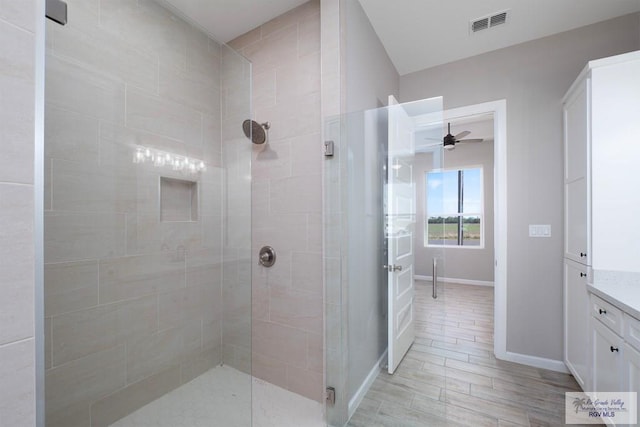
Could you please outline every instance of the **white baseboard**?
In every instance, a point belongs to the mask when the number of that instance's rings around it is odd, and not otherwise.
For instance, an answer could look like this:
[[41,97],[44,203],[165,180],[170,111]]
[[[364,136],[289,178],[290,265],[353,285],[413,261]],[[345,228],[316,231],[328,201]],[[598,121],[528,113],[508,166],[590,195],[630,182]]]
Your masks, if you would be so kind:
[[570,373],[563,361],[516,353],[507,351],[505,354],[495,354],[496,358],[507,361],[549,370],[562,373]]
[[[487,286],[494,287],[494,281],[487,281],[464,279],[454,278],[438,277],[438,280],[442,282],[451,283],[463,284],[468,285]],[[415,280],[428,281],[432,281],[432,276],[415,275],[414,278]]]
[[382,362],[387,359],[387,349],[385,351],[373,367],[357,391],[354,395],[349,401],[348,406],[348,419],[350,419],[355,412],[372,385],[375,380],[382,369],[381,366]]

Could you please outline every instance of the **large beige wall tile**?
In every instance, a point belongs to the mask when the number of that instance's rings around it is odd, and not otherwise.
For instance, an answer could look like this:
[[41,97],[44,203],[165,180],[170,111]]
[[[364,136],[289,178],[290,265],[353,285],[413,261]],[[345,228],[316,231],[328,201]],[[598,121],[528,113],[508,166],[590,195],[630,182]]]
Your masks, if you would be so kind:
[[317,334],[321,334],[323,330],[323,308],[319,301],[322,301],[322,295],[320,290],[313,292],[303,291],[286,287],[277,286],[270,288],[269,294],[270,298],[269,313],[269,317],[270,321],[278,324],[285,325],[308,332]]
[[321,41],[321,29],[320,8],[318,8],[313,10],[313,12],[301,18],[298,27],[298,55],[301,57],[311,53],[320,51]]
[[68,27],[54,26],[53,31],[53,48],[57,56],[67,58],[82,64],[88,68],[109,75],[126,83],[154,93],[158,92],[158,56],[142,50],[133,48],[122,40],[113,38],[110,34],[98,29],[89,32]]
[[184,337],[182,328],[172,328],[135,341],[130,341],[127,345],[127,366],[126,371],[128,384],[136,382],[172,366],[179,365],[183,352]]
[[32,308],[34,303],[34,279],[33,220],[33,190],[31,186],[23,185],[0,184],[0,326],[0,345],[28,338],[34,336],[34,317]]
[[260,321],[253,321],[252,338],[252,349],[254,353],[261,354],[282,361],[288,365],[292,365],[306,368],[307,364],[307,357],[306,334],[304,331],[289,327],[272,323]]
[[316,177],[322,175],[322,163],[318,160],[322,159],[324,146],[318,142],[321,141],[321,136],[318,132],[291,139],[291,155],[292,167],[291,172],[293,176],[303,176],[308,175]]
[[191,145],[202,146],[202,114],[186,106],[128,87],[126,99],[126,122],[128,127],[179,140]]
[[127,169],[123,168],[117,172],[88,163],[81,163],[52,159],[52,209],[60,211],[91,212],[134,212],[138,203],[138,194],[133,166],[131,162],[127,162],[131,167]]
[[283,362],[277,359],[265,356],[259,353],[254,353],[252,360],[252,369],[253,375],[267,382],[286,388],[286,375],[287,365]]
[[45,212],[45,229],[44,246],[45,262],[50,263],[119,256],[124,255],[125,249],[125,214],[77,213],[63,213]]
[[197,357],[190,358],[181,365],[181,381],[183,385],[188,382],[222,363],[222,356],[221,349],[212,349],[208,351],[200,353]]
[[169,65],[164,65],[160,67],[159,93],[161,97],[186,106],[198,111],[212,115],[219,116],[220,112],[220,90],[217,79],[210,81],[215,76],[213,68],[207,82],[203,79],[202,75],[191,72]]
[[97,165],[99,160],[99,145],[98,141],[99,123],[97,118],[50,106],[49,105],[45,119],[45,156],[49,158],[69,160]]
[[104,303],[122,300],[183,288],[185,284],[185,263],[184,254],[153,254],[102,260],[100,264],[100,302]]
[[322,200],[316,192],[309,190],[321,180],[321,176],[292,176],[294,177],[280,179],[272,181],[270,188],[271,208],[271,213],[281,213],[285,214],[302,213],[320,213],[322,208]]
[[36,3],[33,1],[11,0],[0,0],[0,18],[6,21],[23,28],[25,30],[33,33],[35,30],[35,22],[34,18],[36,14]]
[[307,217],[303,214],[294,214],[284,213],[276,215],[264,215],[261,220],[253,222],[253,239],[252,246],[259,248],[265,245],[271,245],[277,250],[294,250],[305,251],[307,247],[307,240],[306,236],[307,228]]
[[150,296],[137,299],[110,304],[53,317],[52,330],[52,362],[54,367],[116,346],[129,340],[137,340],[149,336],[157,331],[157,296]]
[[294,366],[287,366],[287,389],[313,400],[317,401],[321,401],[323,397],[322,388],[323,387],[317,386],[323,382],[323,375],[320,373],[298,368]]
[[124,388],[98,401],[91,406],[91,423],[92,427],[107,427],[117,420],[174,389],[180,385],[180,366],[175,366],[167,369],[159,373]]
[[35,343],[33,338],[8,345],[0,345],[0,385],[0,423],[4,426],[35,426],[35,348]]
[[45,85],[46,89],[45,95],[47,104],[114,123],[124,123],[124,112],[123,105],[125,97],[125,84],[112,77],[69,61],[49,55],[47,59],[46,81]]
[[174,64],[186,69],[187,46],[189,41],[187,31],[188,25],[178,19],[157,3],[153,1],[144,1],[135,3],[127,0],[111,0],[109,1],[101,1],[99,13],[101,28],[116,38],[121,38],[140,50],[148,50],[158,55],[160,64]]
[[98,260],[93,261],[51,264],[46,264],[44,268],[45,298],[45,316],[49,317],[98,305]]
[[[47,416],[64,420],[66,413],[70,411],[70,416],[75,417],[74,410],[69,410],[79,404],[86,409],[81,411],[89,415],[87,410],[91,402],[101,398],[125,386],[126,382],[126,352],[123,344],[88,356],[47,371],[45,380]],[[61,421],[58,425],[64,425]]]
[[[34,111],[35,107],[34,84],[35,57],[34,52],[34,35],[0,20],[0,38],[3,42],[0,46],[0,96],[2,100],[0,107],[0,149],[2,153],[0,163],[0,182],[33,183],[34,129]],[[8,18],[18,19],[23,24],[27,23],[17,13],[7,10]],[[26,2],[26,10],[34,8],[32,2]],[[11,10],[15,9],[16,4],[12,1]]]
[[292,284],[293,288],[321,294],[323,288],[322,275],[322,271],[323,265],[321,253],[314,253],[294,252],[292,255]]

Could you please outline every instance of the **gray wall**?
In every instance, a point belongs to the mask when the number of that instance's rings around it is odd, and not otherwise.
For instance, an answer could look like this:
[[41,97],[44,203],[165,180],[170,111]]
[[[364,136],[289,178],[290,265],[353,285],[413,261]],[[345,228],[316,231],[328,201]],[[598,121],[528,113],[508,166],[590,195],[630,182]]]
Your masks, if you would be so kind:
[[34,291],[35,285],[34,270],[34,182],[35,74],[35,54],[36,36],[41,30],[37,29],[36,10],[37,4],[36,0],[9,0],[1,3],[0,10],[0,223],[0,424],[8,426],[35,426],[35,386]]
[[349,114],[347,120],[347,140],[349,155],[347,186],[348,190],[347,222],[348,232],[348,353],[349,357],[348,380],[348,397],[352,397],[387,347],[386,288],[386,276],[379,267],[383,260],[382,168],[380,163],[384,161],[384,147],[387,136],[386,111],[359,113],[364,110],[374,109],[387,104],[389,95],[399,96],[399,77],[358,1],[346,1],[346,107]]
[[[633,14],[537,40],[403,76],[400,83],[401,101],[407,101],[443,95],[446,109],[500,99],[507,99],[508,249],[507,286],[507,351],[557,360],[562,360],[562,226],[563,203],[562,184],[562,125],[561,98],[588,60],[640,49],[639,31],[640,15]],[[547,239],[528,239],[528,224],[551,224],[552,237]]]
[[494,192],[493,179],[494,174],[493,141],[487,141],[477,144],[469,144],[457,147],[454,151],[444,151],[444,164],[446,169],[470,166],[483,166],[484,206],[484,249],[468,248],[439,248],[435,249],[425,247],[424,235],[425,213],[425,173],[433,169],[432,154],[428,153],[420,153],[416,155],[416,161],[414,165],[417,199],[416,240],[415,244],[416,262],[416,275],[427,276],[432,276],[432,260],[434,256],[441,257],[444,253],[444,262],[438,262],[438,276],[442,278],[475,280],[493,282],[494,278],[494,215],[493,196]]

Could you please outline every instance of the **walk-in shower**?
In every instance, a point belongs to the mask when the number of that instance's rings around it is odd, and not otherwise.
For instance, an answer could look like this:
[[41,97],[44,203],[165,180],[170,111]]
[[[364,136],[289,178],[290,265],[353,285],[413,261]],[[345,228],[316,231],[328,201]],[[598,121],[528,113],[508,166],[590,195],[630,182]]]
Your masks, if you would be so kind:
[[251,146],[238,125],[250,115],[250,62],[153,0],[123,1],[67,0],[69,21],[63,26],[48,20],[46,36],[44,272],[45,308],[45,402],[47,427],[134,426],[251,426],[251,416]]

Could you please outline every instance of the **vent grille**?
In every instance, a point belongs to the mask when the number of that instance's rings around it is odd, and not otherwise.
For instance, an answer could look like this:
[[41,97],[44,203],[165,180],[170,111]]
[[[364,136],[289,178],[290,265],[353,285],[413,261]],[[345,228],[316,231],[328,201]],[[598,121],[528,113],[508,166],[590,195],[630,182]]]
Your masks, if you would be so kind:
[[482,18],[484,19],[477,20],[472,22],[472,31],[475,32],[483,30],[488,28],[489,26],[489,18]]
[[470,33],[472,34],[484,30],[500,25],[507,23],[507,16],[509,11],[503,11],[475,19],[470,21]]
[[500,13],[490,17],[490,27],[492,27],[506,23],[507,16],[507,12],[504,12]]

